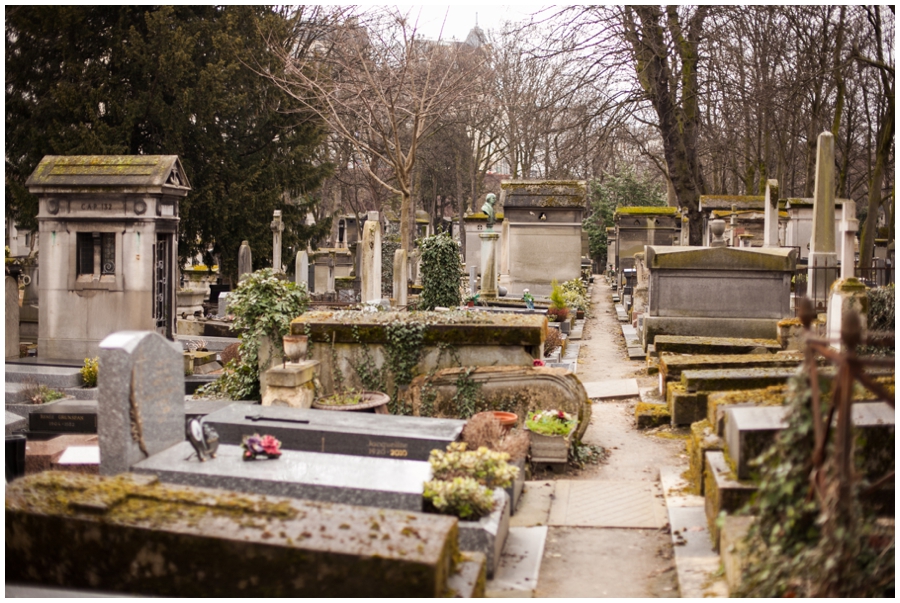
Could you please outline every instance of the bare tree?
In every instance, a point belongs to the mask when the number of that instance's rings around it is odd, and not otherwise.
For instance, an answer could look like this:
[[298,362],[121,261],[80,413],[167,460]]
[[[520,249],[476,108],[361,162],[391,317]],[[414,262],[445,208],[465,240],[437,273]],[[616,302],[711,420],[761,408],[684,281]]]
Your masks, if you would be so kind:
[[[292,44],[271,45],[285,64],[285,77],[276,80],[281,87],[324,120],[332,131],[357,149],[357,164],[383,187],[401,198],[401,246],[410,249],[411,202],[418,148],[422,138],[451,106],[471,89],[471,80],[460,66],[455,46],[425,41],[416,36],[416,26],[408,17],[394,10],[387,10],[341,21],[331,28],[326,43],[320,43],[312,53],[296,53]],[[391,167],[391,178],[387,178],[371,164],[374,159]]]

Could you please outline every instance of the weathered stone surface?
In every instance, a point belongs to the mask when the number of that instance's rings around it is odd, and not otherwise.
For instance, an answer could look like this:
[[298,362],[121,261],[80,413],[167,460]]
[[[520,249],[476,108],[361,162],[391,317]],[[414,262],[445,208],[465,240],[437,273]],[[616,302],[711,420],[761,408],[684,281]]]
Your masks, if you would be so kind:
[[716,435],[708,421],[703,420],[691,424],[690,435],[687,444],[689,459],[689,472],[691,490],[702,495],[704,491],[705,459],[707,451],[724,450],[724,440]]
[[160,485],[153,477],[125,475],[110,479],[56,473],[47,473],[10,484],[6,492],[6,581],[156,596],[355,597],[437,597],[446,593],[457,549],[457,520],[451,517],[238,494],[228,491]]
[[704,337],[665,335],[657,335],[654,340],[655,349],[658,355],[663,353],[680,354],[700,354],[715,355],[752,354],[764,351],[776,352],[782,349],[778,341],[771,339],[759,339],[716,337]]
[[57,388],[81,386],[83,382],[79,368],[60,366],[48,366],[17,364],[5,364],[5,379],[7,383],[33,381],[37,383]]
[[785,402],[786,385],[775,385],[767,388],[757,389],[715,392],[710,393],[707,398],[707,419],[717,435],[724,436],[724,420],[725,412],[730,408],[754,406],[782,406]]
[[[285,450],[279,459],[250,461],[243,461],[241,446],[225,444],[219,446],[216,458],[202,463],[197,459],[189,442],[183,442],[134,465],[132,470],[137,473],[157,475],[163,483],[227,489],[236,491],[338,503],[417,511],[422,509],[423,483],[431,479],[431,468],[427,462]],[[254,430],[245,434],[266,433]]]
[[706,412],[707,392],[703,391],[695,392],[688,392],[681,383],[669,382],[667,386],[667,404],[671,419],[671,423],[676,426],[689,425],[704,418]]
[[[468,373],[468,378],[479,386],[478,393],[485,407],[476,410],[507,410],[518,415],[520,425],[524,425],[528,412],[555,408],[576,415],[579,422],[575,432],[575,439],[581,439],[590,421],[591,413],[591,403],[582,384],[574,374],[564,369],[540,367],[479,367],[469,373],[469,369],[451,368],[437,371],[431,377],[421,376],[413,380],[407,393],[414,414],[421,414],[423,404],[428,404],[437,417],[458,417],[458,410],[454,406],[453,399],[457,392],[457,384],[462,373]],[[427,386],[428,396],[423,395]]]
[[750,561],[750,552],[745,542],[749,529],[755,520],[754,516],[726,516],[724,520],[720,535],[720,548],[722,563],[729,592],[734,593],[739,589],[742,583],[743,574]]
[[481,232],[479,236],[481,247],[480,259],[481,261],[481,286],[479,292],[482,297],[489,298],[497,297],[498,293],[498,270],[499,260],[498,243],[500,234],[495,232]]
[[721,511],[731,514],[745,505],[756,491],[756,487],[752,483],[738,481],[728,466],[724,453],[720,451],[707,451],[704,484],[706,514],[709,528],[715,550],[719,551],[719,528],[716,521]]
[[654,344],[656,336],[664,335],[710,337],[728,337],[762,339],[774,339],[778,335],[778,318],[734,318],[645,316],[643,320],[642,335],[642,341],[645,346]]
[[5,275],[5,358],[19,358],[19,317],[20,313],[18,284],[17,279]]
[[25,428],[27,424],[27,419],[6,410],[6,435],[9,436],[14,432]]
[[793,375],[797,372],[797,368],[751,368],[747,369],[729,369],[689,370],[683,371],[681,375],[681,383],[688,392],[706,392],[743,389],[754,389],[783,384]]
[[110,334],[100,345],[100,357],[98,427],[101,451],[101,475],[113,475],[127,471],[135,463],[183,440],[185,420],[184,405],[184,378],[181,346],[164,338],[155,332],[125,332]]
[[736,368],[742,369],[780,367],[798,367],[803,360],[803,355],[799,352],[790,352],[781,354],[695,355],[683,355],[661,354],[659,358],[659,369],[661,382],[680,379],[682,373],[687,370],[729,369]]
[[492,513],[476,521],[459,521],[459,546],[461,550],[481,552],[486,555],[487,563],[487,576],[492,578],[498,566],[509,530],[510,514],[510,500],[505,490],[498,488],[493,491],[495,507]]
[[[534,360],[541,356],[541,346],[546,337],[546,317],[541,315],[506,314],[482,312],[380,312],[374,313],[317,311],[306,313],[291,322],[291,332],[295,335],[310,334],[309,357],[321,361],[319,377],[321,385],[320,394],[328,395],[334,391],[334,355],[343,378],[343,387],[364,388],[355,368],[364,354],[363,343],[367,346],[371,361],[378,367],[383,367],[387,361],[387,329],[393,323],[417,321],[426,324],[419,363],[412,373],[423,376],[433,370],[462,365],[468,367],[499,366],[532,366]],[[389,391],[393,385],[393,375],[388,371],[386,387]],[[453,355],[442,346],[452,345]]]
[[671,415],[667,404],[649,404],[641,402],[636,405],[635,410],[636,426],[641,429],[657,427],[670,424],[671,420]]
[[345,455],[382,457],[426,461],[432,450],[445,448],[460,437],[466,421],[451,419],[440,419],[348,412],[336,412],[276,407],[265,408],[235,403],[206,417],[204,422],[213,426],[219,434],[220,443],[239,445],[243,436],[256,432],[271,434],[282,442],[282,449]]
[[261,405],[266,406],[285,406],[297,408],[310,408],[315,395],[314,380],[319,361],[313,360],[306,360],[295,364],[291,363],[276,366],[266,371],[266,389],[262,396]]

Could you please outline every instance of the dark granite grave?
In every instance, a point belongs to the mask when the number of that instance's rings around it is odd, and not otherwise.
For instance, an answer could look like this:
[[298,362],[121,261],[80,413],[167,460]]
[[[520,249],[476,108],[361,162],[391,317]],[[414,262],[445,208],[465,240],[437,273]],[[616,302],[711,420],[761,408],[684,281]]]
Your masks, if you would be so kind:
[[28,427],[30,432],[37,433],[52,433],[59,434],[72,433],[97,434],[97,405],[52,405],[48,407],[35,409],[28,416]]
[[432,449],[445,449],[448,444],[458,440],[465,424],[463,420],[384,415],[271,406],[253,406],[237,403],[206,416],[204,423],[212,425],[218,432],[221,444],[240,444],[244,436],[257,432],[270,434],[281,440],[283,449],[360,456],[385,457],[412,460],[427,460]]

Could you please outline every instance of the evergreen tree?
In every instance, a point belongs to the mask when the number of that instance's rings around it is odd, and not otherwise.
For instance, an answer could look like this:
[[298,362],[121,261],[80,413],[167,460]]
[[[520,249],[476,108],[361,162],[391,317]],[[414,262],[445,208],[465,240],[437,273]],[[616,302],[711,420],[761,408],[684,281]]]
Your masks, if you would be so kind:
[[256,70],[276,72],[284,66],[272,61],[262,31],[286,40],[291,32],[286,15],[267,7],[249,6],[17,6],[6,11],[6,215],[25,228],[36,228],[37,201],[24,187],[24,182],[44,155],[111,154],[170,154],[179,155],[194,190],[181,202],[179,251],[183,259],[211,248],[224,275],[235,276],[238,250],[242,239],[250,240],[257,269],[270,263],[272,238],[269,226],[274,208],[283,210],[285,247],[304,246],[331,228],[329,223],[306,227],[305,217],[316,201],[312,194],[329,172],[329,166],[315,158],[323,136],[322,124]]

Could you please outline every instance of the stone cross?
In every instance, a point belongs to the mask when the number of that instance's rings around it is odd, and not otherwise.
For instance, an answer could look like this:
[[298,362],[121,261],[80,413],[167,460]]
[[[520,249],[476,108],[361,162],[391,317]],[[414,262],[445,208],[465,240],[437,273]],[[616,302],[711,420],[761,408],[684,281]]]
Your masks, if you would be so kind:
[[180,346],[151,331],[120,331],[105,338],[100,344],[100,370],[98,384],[98,430],[101,475],[114,475],[128,471],[135,463],[185,440],[184,379],[183,352]]
[[855,247],[856,233],[858,230],[858,220],[856,216],[856,205],[854,201],[848,200],[844,200],[842,208],[842,213],[841,230],[843,234],[841,261],[841,268],[840,279],[847,279],[855,277]]
[[282,221],[282,210],[274,210],[273,215],[273,220],[270,224],[270,227],[273,233],[273,269],[276,271],[282,271],[282,263],[281,259],[282,255],[282,233],[284,229],[284,224]]
[[382,277],[381,271],[382,261],[381,228],[378,212],[368,212],[367,220],[364,225],[363,232],[361,263],[360,269],[361,275],[361,302],[374,302],[382,299],[381,283]]
[[238,281],[242,280],[252,272],[252,255],[248,240],[243,240],[239,250],[238,267]]
[[765,197],[765,214],[764,237],[763,247],[779,247],[778,222],[778,208],[779,188],[778,181],[773,179],[769,179],[766,184]]
[[295,263],[295,283],[299,285],[302,283],[306,288],[307,292],[309,291],[309,258],[308,253],[305,249],[296,254]]
[[832,283],[837,277],[835,243],[834,153],[834,136],[829,132],[823,132],[818,136],[812,231],[810,245],[808,280],[809,284],[808,294],[815,299],[820,306],[824,306]]

